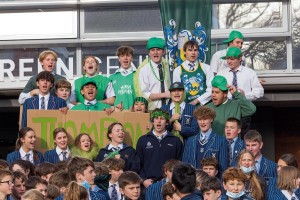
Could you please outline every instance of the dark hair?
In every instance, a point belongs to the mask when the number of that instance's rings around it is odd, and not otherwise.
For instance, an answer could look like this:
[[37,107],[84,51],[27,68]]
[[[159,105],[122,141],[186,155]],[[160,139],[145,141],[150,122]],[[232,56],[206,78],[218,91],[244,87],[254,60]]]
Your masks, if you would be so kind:
[[168,160],[164,163],[163,168],[163,172],[165,173],[166,171],[173,172],[174,166],[175,166],[180,163],[181,163],[181,161],[173,159],[169,159],[171,160]]
[[86,189],[85,188],[74,181],[73,181],[68,184],[64,197],[64,200],[82,200],[87,198],[88,197],[88,193]]
[[244,136],[244,139],[245,143],[248,139],[248,141],[262,143],[262,137],[260,133],[256,130],[249,130]]
[[115,125],[119,125],[123,127],[122,123],[116,122],[112,123],[108,128],[107,133],[107,137],[109,141],[111,141],[111,137],[110,139],[109,134],[111,134],[113,129]]
[[23,182],[27,181],[28,178],[25,176],[26,175],[19,171],[15,171],[11,173],[13,173],[13,181],[15,181],[15,179],[20,179],[22,183]]
[[217,192],[219,189],[221,192],[221,183],[219,179],[215,177],[208,177],[205,182],[204,181],[202,185],[201,183],[201,190],[202,194],[203,194],[208,191],[210,190],[214,190],[212,191]]
[[45,71],[43,71],[39,73],[36,78],[36,82],[39,82],[39,80],[45,80],[52,83],[53,86],[54,82],[54,76],[51,72]]
[[186,163],[180,163],[174,167],[172,177],[172,182],[176,187],[176,191],[177,189],[180,193],[185,194],[191,193],[195,190],[196,184],[196,178],[195,169],[190,165]]
[[71,182],[71,178],[69,173],[67,171],[61,170],[57,172],[56,172],[51,176],[49,180],[49,184],[52,184],[58,186],[59,188],[66,187],[67,187],[67,185]]
[[196,47],[198,50],[199,46],[198,43],[196,41],[190,40],[186,42],[183,47],[183,49],[184,53],[187,49],[187,48],[192,47]]
[[131,55],[133,58],[133,53],[134,49],[132,47],[128,46],[121,46],[117,49],[116,54],[118,57],[119,57],[123,55],[128,55],[126,56]]
[[104,175],[108,175],[109,173],[109,169],[104,163],[100,162],[94,162],[95,170],[96,175],[99,176]]
[[238,128],[241,128],[242,127],[242,123],[241,120],[238,119],[233,117],[231,117],[227,119],[226,122],[235,122],[236,123]]
[[114,170],[118,171],[119,170],[123,170],[125,166],[125,161],[121,158],[116,158],[112,157],[114,158],[109,158],[104,160],[104,161],[101,162],[105,165],[106,165],[109,170]]
[[33,176],[29,177],[25,183],[25,186],[26,190],[35,189],[37,188],[35,187],[39,184],[42,184],[47,185],[47,182],[40,177],[36,176]]
[[164,184],[162,188],[162,195],[164,200],[168,199],[167,198],[167,196],[172,197],[175,192],[174,188],[173,187],[171,182],[168,182]]
[[91,148],[90,149],[96,145],[90,136],[91,135],[89,135],[86,133],[81,133],[75,138],[75,142],[74,143],[76,147],[80,148],[80,141],[81,137],[85,135],[89,137],[88,138],[90,139],[90,146]]
[[47,198],[45,199],[49,199],[47,200],[51,199],[53,200],[57,198],[60,194],[60,189],[55,185],[49,184],[47,187]]
[[283,161],[289,166],[293,166],[297,168],[298,168],[298,164],[296,159],[294,155],[292,154],[285,154],[281,155],[279,159]]
[[208,157],[201,160],[202,169],[204,166],[214,166],[217,171],[218,169],[218,160],[216,158],[212,157]]
[[35,172],[36,176],[45,176],[49,174],[57,172],[59,169],[55,164],[47,162],[45,162],[40,164],[35,168]]
[[142,179],[140,177],[136,172],[131,171],[127,171],[123,173],[119,176],[118,180],[119,186],[119,187],[123,189],[128,185],[131,184],[140,184],[142,183]]
[[60,170],[65,170],[67,167],[68,161],[60,161],[55,164]]
[[11,172],[14,165],[19,165],[25,172],[28,171],[29,171],[28,176],[28,177],[36,175],[35,174],[35,167],[30,161],[24,160],[16,160],[10,165],[9,170],[10,168]]
[[0,159],[0,169],[6,169],[9,165],[7,161],[3,159]]
[[94,167],[94,163],[89,159],[76,156],[69,161],[69,162],[67,166],[67,171],[69,172],[71,179],[71,180],[76,181],[76,173],[78,173],[83,174],[84,170],[86,170],[90,165],[93,169]]

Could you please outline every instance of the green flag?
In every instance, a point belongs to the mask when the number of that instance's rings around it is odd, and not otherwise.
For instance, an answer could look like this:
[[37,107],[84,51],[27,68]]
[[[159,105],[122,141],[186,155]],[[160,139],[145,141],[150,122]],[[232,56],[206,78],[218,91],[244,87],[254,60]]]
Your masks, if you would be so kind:
[[210,45],[212,5],[212,0],[159,0],[160,9],[163,29],[165,38],[167,45],[167,52],[168,62],[171,70],[180,65],[185,59],[183,52],[183,46],[186,41],[193,40],[197,42],[199,46],[199,60],[204,63],[209,62],[210,56]]

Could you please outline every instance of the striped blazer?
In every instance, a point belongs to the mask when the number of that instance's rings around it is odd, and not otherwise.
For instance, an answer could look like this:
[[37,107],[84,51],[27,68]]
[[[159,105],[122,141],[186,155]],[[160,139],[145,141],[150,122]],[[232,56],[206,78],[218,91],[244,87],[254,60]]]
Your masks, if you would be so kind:
[[[49,162],[55,164],[59,162],[60,162],[60,160],[55,148],[54,149],[46,151],[44,155],[45,162]],[[69,159],[71,157],[68,157],[68,161]]]
[[[204,150],[204,154],[203,158],[214,157],[218,160],[219,164],[218,169],[219,173],[217,173],[221,176],[226,169],[227,169],[229,161],[228,154],[228,147],[227,142],[224,136],[220,136],[220,135],[214,132],[212,132],[210,136],[206,145],[206,149]],[[196,155],[197,145],[199,142],[200,138],[200,134],[195,135],[189,138],[188,139],[184,148],[183,157],[182,156],[182,161],[190,164],[197,168],[198,168],[202,167],[200,163],[196,163],[197,161]]]
[[258,174],[265,179],[265,180],[268,186],[269,179],[274,178],[272,177],[277,177],[277,164],[270,160],[269,160],[263,156],[262,157],[260,165],[260,168]]
[[[38,110],[39,108],[39,96],[37,95],[27,99],[26,99],[23,105],[22,120],[22,128],[27,126],[27,110],[30,109],[34,109]],[[55,96],[51,95],[50,96],[48,102],[47,110],[57,110],[60,108],[66,107],[67,105],[65,100]]]
[[[103,195],[96,192],[90,191],[89,190],[89,195],[91,200],[106,200],[106,197]],[[62,194],[58,196],[55,200],[63,200],[64,198],[63,194]]]
[[[16,151],[12,152],[7,155],[7,159],[6,159],[9,165],[11,165],[14,161],[19,160],[21,160],[21,156],[19,151]],[[44,158],[42,153],[37,151],[38,155],[38,159],[36,161],[35,159],[33,164],[36,165],[37,165],[44,162]]]
[[163,185],[167,182],[165,177],[163,180],[162,178],[162,180],[150,185],[146,190],[146,200],[164,200],[162,194],[162,189]]
[[237,166],[238,162],[239,153],[244,149],[245,149],[245,144],[243,140],[239,138],[238,138],[234,145],[234,148],[232,162],[230,164],[231,167]]

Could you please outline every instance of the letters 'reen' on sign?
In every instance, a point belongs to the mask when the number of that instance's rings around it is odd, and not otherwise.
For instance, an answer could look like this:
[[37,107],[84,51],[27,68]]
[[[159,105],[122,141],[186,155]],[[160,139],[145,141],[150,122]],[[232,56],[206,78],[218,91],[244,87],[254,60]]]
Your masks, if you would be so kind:
[[46,150],[54,148],[53,135],[53,130],[58,127],[64,127],[69,134],[70,138],[69,145],[73,147],[75,137],[81,133],[86,133],[90,135],[93,140],[97,143],[100,148],[104,147],[110,142],[107,138],[107,130],[110,124],[114,122],[119,122],[123,124],[125,135],[125,143],[134,147],[136,146],[137,141],[141,135],[146,134],[148,131],[146,127],[150,120],[150,116],[149,113],[120,112],[116,112],[109,115],[101,111],[97,112],[91,111],[70,111],[65,115],[57,110],[28,110],[27,126],[34,129],[37,137],[37,141],[35,149],[44,153]]

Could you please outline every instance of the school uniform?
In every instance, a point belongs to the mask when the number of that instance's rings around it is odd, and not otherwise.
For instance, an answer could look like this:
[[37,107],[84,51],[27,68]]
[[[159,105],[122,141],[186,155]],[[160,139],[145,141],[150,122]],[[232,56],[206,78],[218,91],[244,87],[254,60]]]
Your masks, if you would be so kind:
[[162,180],[152,184],[146,188],[146,200],[164,200],[162,194],[162,189],[163,185],[167,182],[167,179],[165,178],[163,179]]
[[261,157],[257,160],[255,164],[256,168],[256,172],[259,173],[257,174],[264,178],[268,186],[268,182],[270,178],[277,177],[277,164],[261,155]]
[[95,99],[92,101],[88,101],[85,99],[84,98],[84,103],[80,103],[74,106],[71,110],[78,110],[95,111],[103,111],[107,108],[111,108],[110,105],[100,102]]
[[[38,110],[41,108],[40,101],[41,96],[39,95],[37,95],[25,100],[24,105],[23,103],[22,121],[22,128],[27,126],[27,110],[32,109]],[[45,100],[45,106],[46,110],[59,110],[59,109],[67,106],[66,102],[65,100],[58,97],[54,96],[49,93],[49,94],[44,96]],[[48,98],[48,102],[47,100]]]
[[[103,195],[93,191],[88,191],[90,198],[88,199],[93,200],[106,200],[106,197]],[[55,199],[56,200],[63,200],[64,198],[63,194],[62,194]]]
[[[255,200],[251,198],[250,198],[245,195],[244,195],[239,198],[233,200]],[[222,195],[221,200],[229,200],[228,196],[226,195]]]
[[92,190],[92,191],[100,194],[104,196],[105,196],[106,200],[110,200],[110,198],[108,192],[100,188],[96,185]]
[[271,193],[268,193],[267,200],[291,200],[291,199],[295,200],[300,199],[300,197],[295,194],[290,195],[286,190],[283,190],[279,189],[277,186],[273,188]]
[[201,143],[200,140],[200,133],[196,135],[189,138],[188,139],[185,145],[182,160],[184,162],[186,162],[192,165],[198,169],[202,168],[201,164],[201,160],[205,158],[212,157],[216,158],[218,160],[219,164],[218,169],[219,167],[219,173],[217,173],[221,176],[226,169],[227,169],[229,161],[228,160],[228,151],[227,142],[225,138],[225,137],[219,135],[213,131],[211,131],[209,137],[205,139],[207,140],[205,144]]
[[[140,169],[140,160],[136,153],[135,149],[131,146],[129,146],[126,144],[121,144],[117,147],[118,149],[118,151],[121,157],[125,162],[125,166],[123,170],[126,171],[131,170],[129,171],[134,171],[138,173],[139,173]],[[101,148],[96,158],[95,157],[95,162],[102,162],[110,153],[114,152],[115,148],[110,144],[105,147],[106,148]]]
[[198,194],[194,193],[190,193],[192,194],[189,194],[181,198],[181,200],[201,200],[204,198],[201,198]]
[[[49,162],[55,164],[61,161],[64,161],[63,151],[58,147],[57,147],[54,149],[46,151],[44,156],[45,160],[45,162]],[[70,151],[68,147],[66,151],[67,152],[66,157],[67,157],[67,161],[70,157]]]
[[[19,160],[27,160],[25,155],[26,153],[24,155],[24,151],[21,146],[20,150],[15,151],[8,154],[6,159],[9,165],[11,165],[14,161]],[[37,152],[38,158],[39,159],[34,160],[33,151],[30,151],[29,161],[35,165],[37,165],[44,162],[44,158],[42,153],[37,151],[34,152]]]
[[[182,102],[180,105],[180,110],[181,108],[180,115],[180,119],[177,121],[181,124],[181,128],[180,135],[183,137],[184,141],[189,137],[194,135],[198,133],[199,129],[198,122],[197,124],[197,119],[194,117],[193,112],[195,110],[196,106]],[[173,101],[171,104],[166,105],[162,106],[161,110],[168,111],[170,118],[175,112],[175,106]],[[172,124],[168,124],[167,129],[171,132],[173,128],[173,122]]]
[[237,138],[232,145],[233,145],[233,152],[231,152],[232,154],[232,161],[230,162],[230,166],[232,167],[237,166],[239,154],[244,148],[245,150],[245,143],[242,139],[238,138]]

